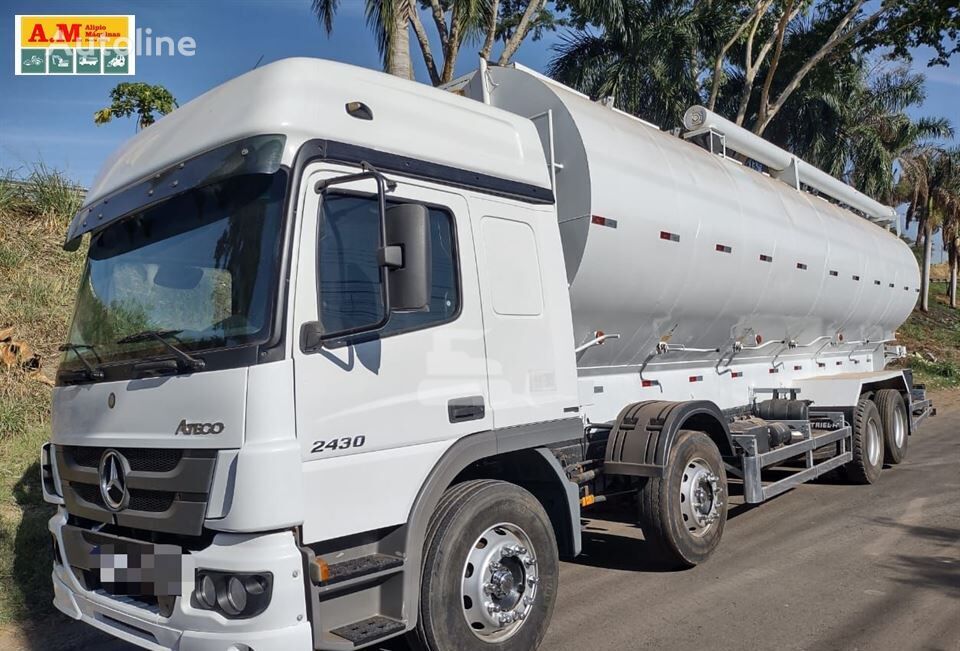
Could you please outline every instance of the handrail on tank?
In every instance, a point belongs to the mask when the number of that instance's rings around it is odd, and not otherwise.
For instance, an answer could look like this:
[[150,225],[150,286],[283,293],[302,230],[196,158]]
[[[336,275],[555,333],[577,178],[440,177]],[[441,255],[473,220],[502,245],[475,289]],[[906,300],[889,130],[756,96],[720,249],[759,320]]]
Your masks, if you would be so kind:
[[744,155],[764,165],[772,176],[798,189],[803,184],[837,201],[866,215],[869,220],[880,223],[893,223],[896,234],[900,235],[899,220],[895,209],[880,203],[854,188],[753,133],[702,106],[696,105],[689,108],[684,115],[683,124],[687,131],[700,133],[713,131],[723,136],[725,147]]

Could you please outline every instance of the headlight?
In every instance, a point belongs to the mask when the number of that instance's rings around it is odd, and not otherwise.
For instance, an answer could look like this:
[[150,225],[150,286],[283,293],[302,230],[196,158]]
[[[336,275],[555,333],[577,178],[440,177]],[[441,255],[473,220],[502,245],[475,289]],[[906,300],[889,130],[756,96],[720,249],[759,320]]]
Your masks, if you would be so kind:
[[253,617],[263,612],[269,604],[272,592],[272,574],[268,572],[260,573],[236,573],[197,569],[193,597],[193,607],[215,611],[230,619],[239,619]]

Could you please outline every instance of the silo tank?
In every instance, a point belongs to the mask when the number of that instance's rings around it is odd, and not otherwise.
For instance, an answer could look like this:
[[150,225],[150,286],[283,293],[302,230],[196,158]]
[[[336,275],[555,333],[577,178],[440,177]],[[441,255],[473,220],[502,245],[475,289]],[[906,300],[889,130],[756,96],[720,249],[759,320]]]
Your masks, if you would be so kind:
[[[547,160],[555,162],[555,190],[577,342],[589,341],[596,331],[619,334],[619,341],[589,349],[590,367],[643,365],[661,340],[691,348],[724,348],[736,341],[755,346],[756,339],[794,341],[801,347],[822,338],[877,342],[890,338],[910,313],[918,297],[919,275],[917,261],[906,243],[889,231],[843,208],[702,148],[520,68],[489,68],[490,103],[532,119],[540,132]],[[670,354],[670,362],[704,360],[711,356],[690,351]],[[751,359],[778,354],[773,347],[750,354]]]

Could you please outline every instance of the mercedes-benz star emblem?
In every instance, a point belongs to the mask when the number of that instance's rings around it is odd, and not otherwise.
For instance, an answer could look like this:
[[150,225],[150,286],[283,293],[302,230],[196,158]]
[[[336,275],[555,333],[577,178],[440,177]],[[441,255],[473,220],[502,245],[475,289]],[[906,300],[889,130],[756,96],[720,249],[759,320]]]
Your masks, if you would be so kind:
[[129,471],[129,466],[126,459],[117,451],[113,449],[108,449],[102,455],[99,466],[99,484],[101,496],[106,507],[110,510],[115,512],[125,509],[129,502],[129,493],[126,487],[126,478]]

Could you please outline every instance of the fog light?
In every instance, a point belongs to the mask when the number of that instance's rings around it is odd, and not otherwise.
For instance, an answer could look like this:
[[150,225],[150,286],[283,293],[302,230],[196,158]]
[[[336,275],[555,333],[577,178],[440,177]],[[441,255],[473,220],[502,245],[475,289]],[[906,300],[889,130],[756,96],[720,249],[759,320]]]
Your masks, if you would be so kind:
[[215,610],[229,619],[253,617],[263,612],[269,604],[272,590],[272,573],[243,574],[205,570],[198,570],[196,575],[194,597],[195,606],[207,610]]
[[224,602],[220,604],[222,610],[231,615],[237,615],[243,612],[247,606],[247,592],[243,583],[237,576],[229,578]]
[[216,592],[216,588],[214,580],[210,575],[203,575],[198,585],[196,592],[197,599],[206,609],[212,609],[216,607],[217,603]]

